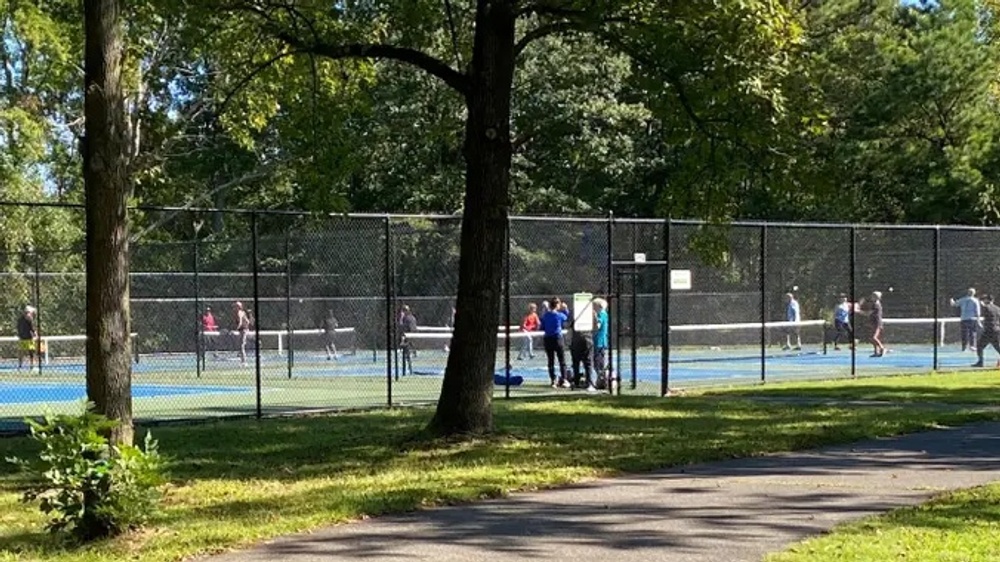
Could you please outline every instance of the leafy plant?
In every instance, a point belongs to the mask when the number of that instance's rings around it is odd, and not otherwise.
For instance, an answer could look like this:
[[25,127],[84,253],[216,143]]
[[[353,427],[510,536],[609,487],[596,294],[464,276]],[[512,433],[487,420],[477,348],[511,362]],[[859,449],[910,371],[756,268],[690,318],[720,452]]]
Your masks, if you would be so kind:
[[87,404],[80,415],[46,415],[42,423],[27,419],[32,438],[43,447],[36,459],[7,458],[8,462],[14,463],[31,476],[33,483],[23,496],[24,503],[39,501],[41,510],[50,517],[47,528],[52,533],[67,531],[82,542],[116,535],[141,526],[155,513],[161,494],[160,486],[164,483],[163,464],[156,441],[147,432],[142,448],[132,445],[112,445],[107,438],[116,423],[93,411],[92,405]]

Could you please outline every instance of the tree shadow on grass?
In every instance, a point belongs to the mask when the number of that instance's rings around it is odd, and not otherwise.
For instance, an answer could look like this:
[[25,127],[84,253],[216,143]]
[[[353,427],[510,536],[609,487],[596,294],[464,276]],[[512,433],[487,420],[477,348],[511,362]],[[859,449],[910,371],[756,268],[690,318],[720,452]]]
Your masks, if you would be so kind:
[[761,386],[728,390],[706,391],[704,395],[731,399],[738,397],[775,398],[814,400],[861,400],[903,403],[978,404],[998,405],[997,392],[1000,388],[1000,383],[985,380],[980,384],[973,383],[951,388],[940,384],[931,384],[917,376],[901,376],[896,379],[899,384],[887,384],[863,379],[838,381],[837,385],[831,386],[824,382],[813,385],[798,385],[790,387],[776,387]]

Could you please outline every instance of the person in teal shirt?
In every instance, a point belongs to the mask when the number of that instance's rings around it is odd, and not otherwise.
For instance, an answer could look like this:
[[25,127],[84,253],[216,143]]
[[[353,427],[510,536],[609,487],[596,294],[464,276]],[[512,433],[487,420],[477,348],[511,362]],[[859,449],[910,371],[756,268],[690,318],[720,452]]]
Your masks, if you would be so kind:
[[609,315],[607,311],[607,303],[604,299],[598,298],[593,300],[593,307],[595,316],[593,357],[593,366],[598,379],[606,377],[608,351],[610,346],[609,327]]

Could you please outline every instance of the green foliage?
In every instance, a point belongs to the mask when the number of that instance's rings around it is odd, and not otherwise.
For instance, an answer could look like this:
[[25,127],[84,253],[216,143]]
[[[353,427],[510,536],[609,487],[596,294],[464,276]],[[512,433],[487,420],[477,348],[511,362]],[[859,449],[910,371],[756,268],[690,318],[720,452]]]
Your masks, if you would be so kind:
[[159,487],[164,483],[163,464],[156,443],[147,432],[143,448],[130,445],[110,445],[107,436],[117,423],[91,411],[91,406],[85,406],[83,413],[76,415],[47,415],[42,423],[28,419],[32,438],[42,446],[37,459],[8,458],[9,462],[16,464],[29,474],[33,482],[22,498],[26,502],[39,502],[41,511],[50,517],[46,528],[53,533],[67,531],[76,539],[86,541],[115,535],[141,526],[155,513],[160,497]]

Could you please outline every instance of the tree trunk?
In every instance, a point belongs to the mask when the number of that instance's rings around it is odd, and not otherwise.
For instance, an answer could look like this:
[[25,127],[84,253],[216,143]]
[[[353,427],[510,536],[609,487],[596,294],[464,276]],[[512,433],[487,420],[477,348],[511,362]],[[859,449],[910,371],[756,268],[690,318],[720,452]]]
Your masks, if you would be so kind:
[[462,225],[458,291],[454,335],[435,416],[429,426],[432,431],[440,435],[489,433],[493,428],[491,405],[501,299],[511,159],[510,121],[512,84],[514,71],[515,18],[512,0],[478,0],[473,56],[469,73],[470,87],[466,96],[467,116],[465,145],[466,187]]
[[120,423],[110,436],[114,444],[131,444],[133,436],[132,420],[129,285],[128,203],[131,187],[126,158],[127,141],[125,112],[121,77],[123,57],[123,33],[120,0],[84,0],[85,22],[85,137],[83,145],[86,216],[87,384],[88,399],[95,404],[98,412]]

